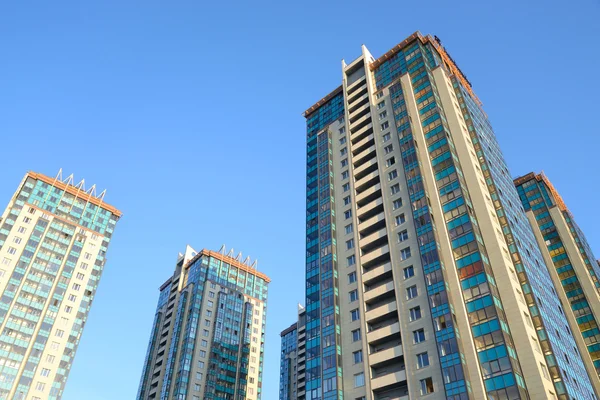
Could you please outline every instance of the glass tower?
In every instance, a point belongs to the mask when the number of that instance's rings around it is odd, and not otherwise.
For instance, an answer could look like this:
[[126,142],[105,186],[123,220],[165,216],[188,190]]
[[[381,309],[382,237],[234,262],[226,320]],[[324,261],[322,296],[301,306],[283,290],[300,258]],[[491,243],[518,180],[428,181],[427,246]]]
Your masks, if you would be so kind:
[[184,254],[179,254],[173,275],[160,288],[160,293],[139,388],[137,399],[184,400],[230,399],[235,400],[260,400],[261,396],[267,293],[269,278],[255,269],[256,263],[250,264],[248,259],[240,261],[241,253],[235,258],[232,250],[226,255],[224,248],[219,252],[204,250],[197,252],[188,246]]
[[1,217],[0,224],[0,399],[21,400],[53,400],[61,398],[79,341],[106,261],[105,256],[116,224],[122,213],[103,201],[105,192],[96,195],[95,185],[86,191],[83,180],[78,184],[74,184],[72,175],[62,180],[62,172],[54,178],[30,171],[25,176]]
[[[567,319],[570,329],[574,332],[578,347],[590,375],[600,375],[600,330],[598,324],[600,316],[600,283],[598,279],[600,268],[583,233],[574,220],[573,216],[556,190],[544,174],[530,173],[514,181],[527,216],[536,234],[536,238],[543,253],[551,275],[555,283],[556,289],[565,309],[559,306],[562,317]],[[592,380],[597,386],[597,379]]]
[[488,120],[470,83],[437,38],[415,33],[376,60],[363,45],[361,56],[348,64],[342,63],[342,85],[304,112],[307,124],[306,239],[306,399],[406,399],[424,395],[442,399],[525,399],[529,398],[594,399],[594,389],[568,327],[561,323],[560,301],[552,292],[553,284]]

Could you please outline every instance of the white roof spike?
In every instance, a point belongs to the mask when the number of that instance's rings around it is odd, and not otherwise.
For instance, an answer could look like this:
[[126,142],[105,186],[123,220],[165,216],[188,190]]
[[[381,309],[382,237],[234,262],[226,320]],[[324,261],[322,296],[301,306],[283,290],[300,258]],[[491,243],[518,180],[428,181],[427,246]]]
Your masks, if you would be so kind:
[[101,200],[103,200],[105,196],[107,190],[106,189],[102,191],[97,197],[98,198]]
[[62,168],[60,168],[57,174],[55,179],[57,180],[61,180],[62,182],[62,172],[63,172]]
[[67,185],[72,184],[74,179],[74,176],[75,175],[71,174],[64,180],[62,181],[67,184]]
[[220,249],[219,252],[220,253],[224,255],[226,250],[226,248],[225,244],[223,244]]
[[242,252],[239,252],[235,259],[238,261],[240,261],[242,257]]
[[257,265],[258,261],[256,260],[252,263],[251,268],[253,269],[257,269]]
[[243,263],[244,264],[249,266],[250,264],[250,256],[247,256]]
[[96,184],[93,184],[90,188],[90,189],[85,192],[89,194],[90,194],[94,196],[95,196],[96,192]]
[[233,258],[234,250],[235,249],[231,248],[227,255],[229,257]]

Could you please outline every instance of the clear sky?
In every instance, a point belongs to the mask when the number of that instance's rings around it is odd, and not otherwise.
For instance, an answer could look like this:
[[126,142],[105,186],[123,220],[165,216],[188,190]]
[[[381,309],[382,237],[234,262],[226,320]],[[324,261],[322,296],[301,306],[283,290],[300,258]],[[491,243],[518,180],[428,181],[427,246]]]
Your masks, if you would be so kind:
[[172,272],[176,256],[187,245],[218,250],[222,243],[258,260],[258,269],[270,276],[263,400],[278,399],[280,331],[294,322],[297,304],[304,298],[305,123],[301,113],[341,83],[341,58],[350,61],[359,56],[362,43],[377,57],[417,30],[437,35],[471,81],[490,118],[514,176],[543,169],[558,189],[600,256],[598,198],[599,96],[599,0],[565,1],[450,2],[360,1],[138,1],[106,0],[35,2],[7,1],[0,3],[0,202],[4,208],[27,169],[53,175],[62,167],[65,172],[107,191],[106,201],[124,211],[110,246],[107,263],[66,388],[63,400],[134,399],[138,386],[160,286]]

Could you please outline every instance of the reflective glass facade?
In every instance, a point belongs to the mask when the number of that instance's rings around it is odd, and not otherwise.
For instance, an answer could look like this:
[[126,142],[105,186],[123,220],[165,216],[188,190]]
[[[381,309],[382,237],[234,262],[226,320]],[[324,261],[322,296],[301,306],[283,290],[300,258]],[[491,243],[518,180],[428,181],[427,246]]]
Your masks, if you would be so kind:
[[[553,264],[548,267],[554,269],[560,282],[559,290],[563,290],[569,305],[570,311],[576,320],[576,326],[581,333],[586,347],[580,350],[588,352],[597,374],[600,373],[600,331],[598,324],[600,309],[597,295],[599,270],[593,254],[582,232],[575,223],[572,215],[566,207],[550,182],[544,175],[529,174],[515,180],[520,199],[526,211],[532,214],[535,220],[534,229],[538,228]],[[573,245],[569,254],[568,243]]]
[[268,278],[248,265],[230,256],[221,253],[204,250],[198,254],[189,247],[177,262],[174,275],[162,286],[137,398],[142,399],[233,399],[238,400],[261,399],[264,340]]

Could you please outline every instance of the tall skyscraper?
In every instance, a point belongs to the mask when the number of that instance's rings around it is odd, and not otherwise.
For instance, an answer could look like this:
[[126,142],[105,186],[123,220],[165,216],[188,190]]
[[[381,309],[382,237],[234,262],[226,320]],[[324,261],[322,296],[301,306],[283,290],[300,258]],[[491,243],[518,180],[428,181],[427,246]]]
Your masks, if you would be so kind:
[[235,400],[257,400],[261,398],[263,360],[268,277],[256,270],[256,263],[250,264],[248,258],[241,260],[241,252],[236,258],[232,250],[226,255],[224,247],[218,252],[204,250],[197,252],[188,246],[184,254],[179,254],[173,275],[160,288],[160,293],[137,399],[188,400],[230,399]]
[[104,191],[97,196],[95,185],[86,190],[84,181],[74,184],[72,175],[63,180],[61,172],[55,179],[32,171],[25,176],[5,210],[0,222],[0,399],[56,400],[61,397],[75,354],[105,263],[106,252],[121,212],[104,202]]
[[488,120],[469,82],[437,38],[415,33],[376,60],[363,45],[361,56],[348,64],[342,61],[342,85],[305,111],[307,130],[306,295],[306,400],[345,399],[406,399],[426,395],[432,399],[595,399],[594,389],[571,334],[560,311],[560,300],[552,293],[553,284]]
[[306,349],[305,308],[299,305],[298,316],[298,320],[289,327],[281,332],[280,388],[279,396],[279,400],[304,400],[305,396],[305,369]]
[[560,196],[546,176],[542,174],[530,173],[514,181],[528,218],[533,228],[539,245],[545,258],[557,290],[557,294],[565,308],[560,307],[570,326],[571,331],[575,333],[576,341],[590,375],[600,375],[600,330],[598,324],[600,320],[600,283],[598,279],[600,268],[584,235]]

